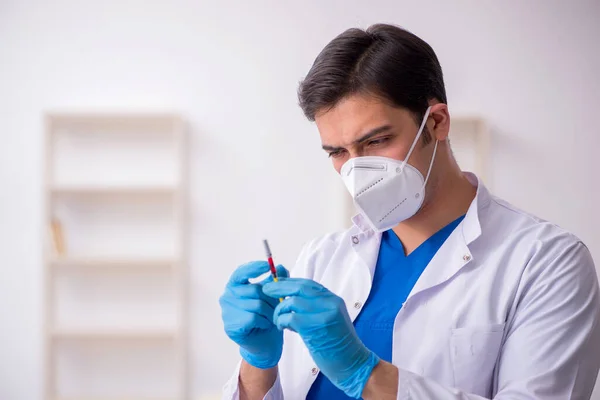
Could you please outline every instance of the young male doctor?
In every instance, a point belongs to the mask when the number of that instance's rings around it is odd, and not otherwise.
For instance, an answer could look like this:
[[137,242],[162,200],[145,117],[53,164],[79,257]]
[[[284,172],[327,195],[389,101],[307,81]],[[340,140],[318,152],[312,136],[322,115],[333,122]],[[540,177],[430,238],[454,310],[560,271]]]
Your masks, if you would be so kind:
[[[391,25],[375,25],[366,30],[350,29],[334,39],[320,53],[299,90],[300,105],[308,118],[316,121],[323,145],[360,211],[349,230],[315,239],[304,247],[290,278],[250,284],[249,280],[268,271],[267,262],[257,261],[240,266],[233,274],[220,300],[226,334],[239,345],[242,360],[224,390],[224,399],[448,399],[590,399],[600,364],[600,298],[596,271],[588,249],[577,237],[550,223],[522,211],[491,195],[475,175],[461,171],[452,154],[448,134],[451,122],[440,64],[432,48],[413,34]],[[284,267],[278,267],[280,276],[288,275]]]

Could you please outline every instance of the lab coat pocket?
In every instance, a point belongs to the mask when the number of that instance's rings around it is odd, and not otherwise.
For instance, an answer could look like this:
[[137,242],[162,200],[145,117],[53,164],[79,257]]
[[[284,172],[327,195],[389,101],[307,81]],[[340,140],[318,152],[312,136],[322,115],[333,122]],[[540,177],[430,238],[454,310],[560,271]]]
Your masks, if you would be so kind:
[[502,341],[504,330],[504,324],[493,324],[495,325],[465,327],[452,329],[450,342],[452,362],[453,366],[455,387],[467,392],[487,397],[491,395],[492,380]]

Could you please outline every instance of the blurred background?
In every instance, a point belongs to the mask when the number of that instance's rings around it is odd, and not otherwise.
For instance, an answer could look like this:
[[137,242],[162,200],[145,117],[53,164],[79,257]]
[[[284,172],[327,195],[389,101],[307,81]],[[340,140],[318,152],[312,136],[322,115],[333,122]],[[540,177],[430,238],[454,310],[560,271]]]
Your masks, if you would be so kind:
[[600,107],[599,1],[458,1],[249,1],[36,1],[0,0],[0,130],[3,140],[0,157],[0,400],[24,400],[98,398],[180,398],[187,390],[190,399],[217,399],[238,358],[237,348],[224,335],[217,300],[232,270],[245,261],[264,258],[261,240],[268,237],[276,261],[291,267],[302,245],[312,237],[348,226],[348,198],[321,147],[316,127],[305,120],[297,104],[296,89],[320,50],[342,30],[383,22],[401,25],[427,41],[436,51],[444,71],[451,117],[477,123],[490,145],[470,149],[489,189],[517,206],[572,231],[587,244],[600,269],[599,157],[600,136],[594,119]]

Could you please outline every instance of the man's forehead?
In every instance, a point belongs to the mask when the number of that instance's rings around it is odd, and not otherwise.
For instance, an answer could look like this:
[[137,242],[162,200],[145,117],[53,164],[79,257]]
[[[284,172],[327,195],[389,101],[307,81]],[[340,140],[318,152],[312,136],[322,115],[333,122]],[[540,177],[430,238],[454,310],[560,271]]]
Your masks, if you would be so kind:
[[393,108],[384,103],[380,100],[375,100],[356,97],[352,97],[341,101],[333,108],[317,115],[315,119],[321,137],[322,145],[340,146],[347,145],[371,131],[380,127],[393,125]]

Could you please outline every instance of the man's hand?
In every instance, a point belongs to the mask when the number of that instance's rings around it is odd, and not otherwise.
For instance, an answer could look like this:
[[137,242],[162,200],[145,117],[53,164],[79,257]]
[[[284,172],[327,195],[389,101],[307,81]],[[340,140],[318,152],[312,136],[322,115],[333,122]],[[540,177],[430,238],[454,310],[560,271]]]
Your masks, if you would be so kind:
[[322,372],[340,389],[352,398],[360,398],[373,369],[379,363],[379,358],[371,351],[365,347],[358,337],[348,314],[344,301],[321,285],[311,280],[294,278],[288,278],[273,282],[264,285],[263,293],[274,298],[285,297],[287,298],[275,308],[273,319],[276,326],[280,329],[286,328],[296,332],[301,336],[313,359]]
[[[261,369],[268,369],[277,366],[282,353],[283,339],[283,333],[274,326],[273,319],[274,310],[278,301],[263,294],[262,287],[264,283],[272,281],[271,276],[262,282],[253,284],[248,281],[269,271],[269,264],[265,261],[257,261],[245,264],[235,270],[230,279],[220,300],[223,321],[226,334],[236,343],[240,346],[240,353],[242,357],[249,365]],[[281,266],[277,266],[278,275],[284,277],[288,276],[287,270]]]

